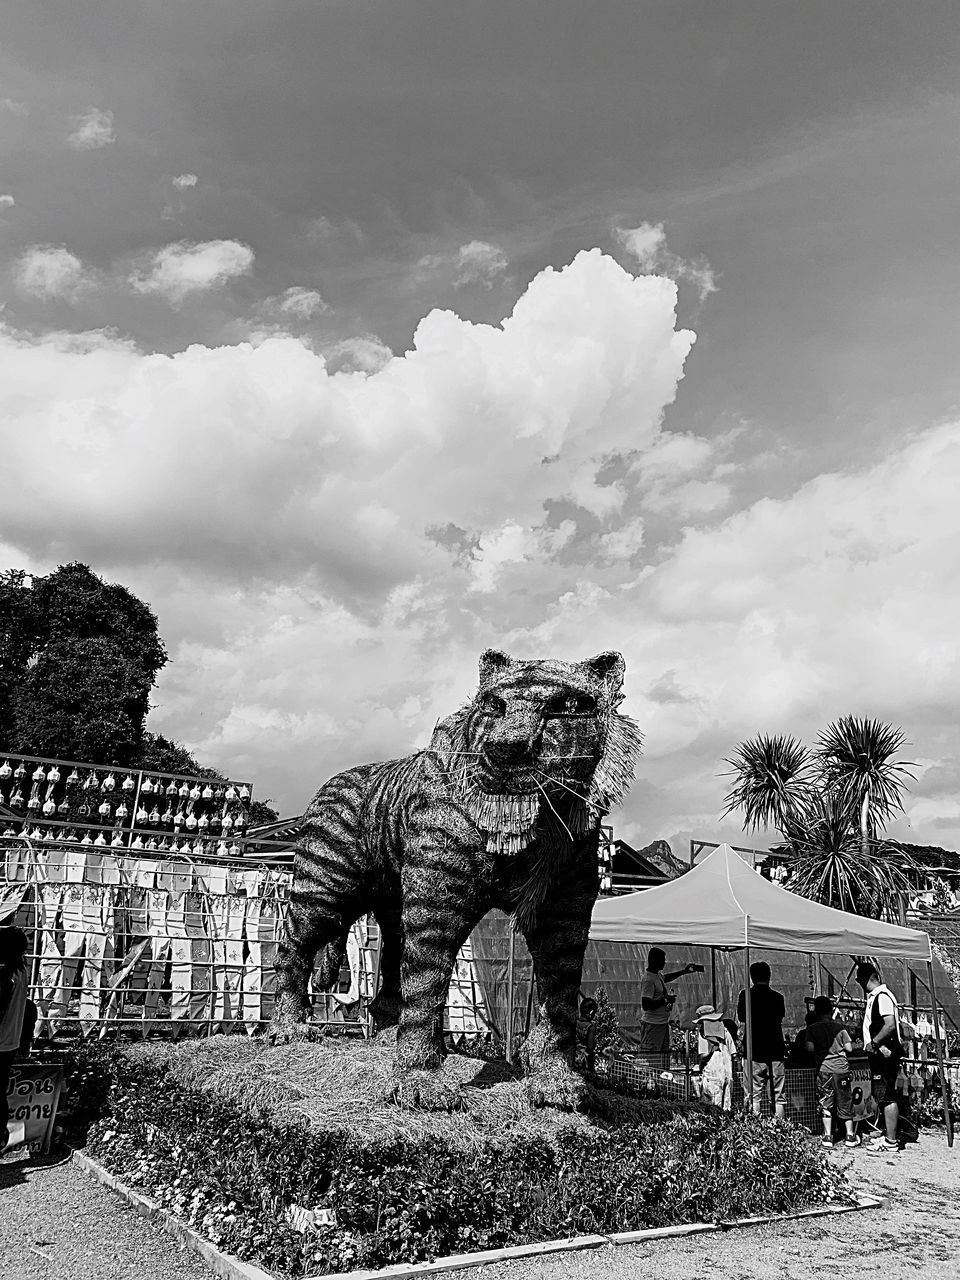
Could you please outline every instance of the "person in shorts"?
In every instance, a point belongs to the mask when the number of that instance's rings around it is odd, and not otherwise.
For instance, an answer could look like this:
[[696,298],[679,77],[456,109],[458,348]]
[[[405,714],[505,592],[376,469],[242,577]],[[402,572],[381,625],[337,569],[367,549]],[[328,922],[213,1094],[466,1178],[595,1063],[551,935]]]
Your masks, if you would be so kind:
[[806,1047],[817,1069],[817,1087],[823,1127],[822,1145],[832,1148],[834,1116],[843,1121],[846,1131],[845,1146],[856,1147],[859,1143],[852,1114],[852,1096],[850,1070],[847,1054],[853,1050],[853,1043],[846,1026],[834,1018],[834,1005],[827,996],[819,996],[814,1000],[813,1017],[806,1029]]
[[640,985],[641,1003],[639,1049],[642,1053],[668,1056],[670,1052],[670,1018],[676,996],[668,991],[666,982],[700,970],[700,966],[688,965],[679,971],[663,974],[667,958],[661,948],[652,948],[648,955],[648,964]]
[[[745,1065],[744,1088],[750,1098],[752,1110],[759,1115],[764,1096],[771,1097],[776,1117],[785,1119],[785,1046],[782,1025],[785,1014],[785,1004],[782,994],[770,987],[771,971],[767,962],[759,961],[750,965],[751,988],[749,993],[752,1029],[752,1062]],[[746,1024],[746,992],[740,991],[736,1016],[741,1024]]]
[[883,982],[877,968],[869,961],[857,966],[856,979],[866,996],[863,1024],[864,1049],[870,1060],[873,1092],[882,1113],[885,1132],[867,1145],[866,1150],[871,1155],[895,1154],[899,1149],[898,1137],[899,1109],[897,1094],[897,1082],[903,1056],[899,1026],[899,1012],[895,996]]

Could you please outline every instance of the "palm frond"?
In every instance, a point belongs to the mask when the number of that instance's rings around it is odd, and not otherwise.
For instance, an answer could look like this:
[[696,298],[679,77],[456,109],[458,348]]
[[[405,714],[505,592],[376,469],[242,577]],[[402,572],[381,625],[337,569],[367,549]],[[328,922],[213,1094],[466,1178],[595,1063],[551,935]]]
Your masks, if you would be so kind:
[[770,826],[777,827],[785,836],[802,819],[812,793],[813,781],[812,762],[807,748],[790,735],[759,735],[738,745],[733,755],[723,761],[732,767],[720,776],[732,776],[735,782],[723,801],[724,807],[721,818],[737,810],[742,810],[744,830]]
[[914,764],[893,759],[905,741],[902,730],[879,720],[845,715],[820,734],[815,753],[816,762],[821,769],[826,786],[849,816],[851,824],[859,824],[859,816],[865,804],[868,820],[868,834],[872,836],[903,808],[903,794],[909,781],[915,780]]

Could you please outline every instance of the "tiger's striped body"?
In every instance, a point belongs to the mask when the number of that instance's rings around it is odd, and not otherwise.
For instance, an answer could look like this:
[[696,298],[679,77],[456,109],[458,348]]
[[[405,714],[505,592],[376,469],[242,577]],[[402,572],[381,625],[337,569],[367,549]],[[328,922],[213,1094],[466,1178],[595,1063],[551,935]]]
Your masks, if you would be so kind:
[[599,818],[625,790],[640,744],[633,722],[616,714],[623,669],[620,655],[606,654],[585,663],[518,662],[489,650],[481,660],[481,686],[475,701],[437,727],[429,748],[402,759],[359,766],[334,777],[320,790],[305,815],[294,864],[294,882],[286,936],[278,958],[279,996],[273,1036],[286,1040],[301,1034],[308,1011],[307,982],[317,954],[322,952],[319,979],[328,986],[336,979],[350,924],[372,911],[381,928],[380,990],[371,1008],[378,1027],[399,1021],[397,1037],[397,1091],[400,1102],[431,1106],[455,1105],[456,1095],[442,1081],[442,1015],[455,958],[475,925],[493,907],[510,913],[525,937],[533,959],[542,1015],[526,1055],[535,1090],[544,1100],[575,1106],[579,1085],[570,1068],[575,1044],[576,1003],[592,908],[598,891]]

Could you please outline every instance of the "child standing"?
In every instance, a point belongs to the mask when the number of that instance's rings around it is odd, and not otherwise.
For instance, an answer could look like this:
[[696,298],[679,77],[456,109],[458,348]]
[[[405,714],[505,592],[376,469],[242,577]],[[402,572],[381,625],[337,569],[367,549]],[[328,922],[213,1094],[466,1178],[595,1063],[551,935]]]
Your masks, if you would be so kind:
[[845,1147],[855,1147],[860,1144],[852,1117],[852,1099],[850,1081],[850,1070],[847,1055],[853,1048],[853,1042],[845,1026],[834,1018],[834,1006],[827,996],[819,996],[814,1000],[813,1017],[806,1030],[806,1048],[813,1058],[818,1071],[818,1091],[823,1127],[822,1146],[833,1147],[833,1114],[843,1121],[846,1129]]

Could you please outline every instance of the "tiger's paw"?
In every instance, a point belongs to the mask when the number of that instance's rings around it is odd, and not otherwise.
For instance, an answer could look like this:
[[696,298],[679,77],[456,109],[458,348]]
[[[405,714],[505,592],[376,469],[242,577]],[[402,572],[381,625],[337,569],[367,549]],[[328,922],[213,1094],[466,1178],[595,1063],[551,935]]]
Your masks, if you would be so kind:
[[451,1111],[463,1109],[464,1102],[458,1085],[445,1077],[441,1069],[435,1070],[410,1070],[394,1077],[390,1097],[397,1105],[406,1110]]
[[303,1021],[297,1021],[292,1018],[278,1018],[271,1025],[267,1033],[267,1037],[271,1045],[278,1046],[304,1042],[312,1042],[319,1038],[319,1029],[313,1025]]
[[530,1105],[538,1109],[547,1106],[569,1111],[582,1110],[586,1103],[589,1091],[587,1083],[580,1075],[567,1066],[564,1061],[541,1069],[526,1077],[525,1090]]

